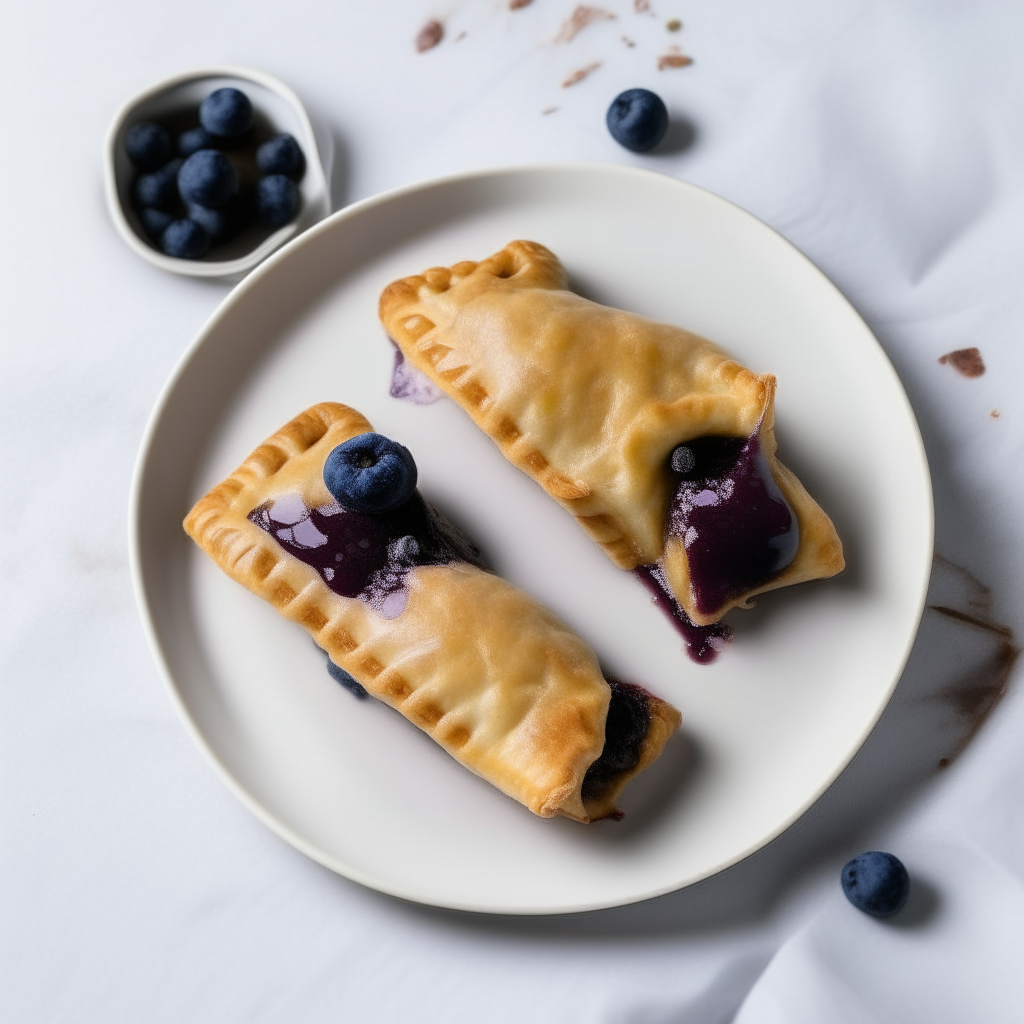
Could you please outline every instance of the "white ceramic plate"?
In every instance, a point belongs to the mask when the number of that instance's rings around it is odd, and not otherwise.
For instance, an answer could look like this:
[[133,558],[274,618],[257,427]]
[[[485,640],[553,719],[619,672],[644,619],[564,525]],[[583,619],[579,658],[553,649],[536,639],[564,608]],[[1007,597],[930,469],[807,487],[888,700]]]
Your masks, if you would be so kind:
[[[191,730],[236,794],[269,827],[315,860],[363,884],[404,898],[441,906],[505,913],[557,913],[624,904],[680,888],[735,863],[779,834],[818,798],[862,744],[890,697],[916,633],[930,567],[932,532],[930,483],[918,429],[897,375],[862,320],[822,274],[774,231],[722,199],[668,177],[624,167],[557,166],[478,173],[414,186],[353,205],[298,238],[264,264],[230,295],[185,356],[156,409],[140,458],[133,501],[133,555],[138,593],[158,659]],[[420,407],[388,397],[392,350],[376,318],[377,294],[392,279],[436,265],[489,255],[514,238],[537,239],[561,256],[578,290],[603,302],[681,324],[720,342],[748,366],[778,375],[777,422],[781,453],[833,518],[846,545],[849,567],[842,577],[765,596],[756,610],[731,614],[737,638],[713,666],[688,662],[676,633],[630,574],[617,571],[554,502],[504,460],[451,401]],[[588,640],[612,675],[642,682],[684,711],[684,726],[657,765],[626,789],[626,820],[588,826],[536,817],[464,769],[399,715],[375,701],[358,702],[326,675],[323,657],[303,631],[222,574],[188,541],[179,524],[190,505],[292,415],[321,400],[339,400],[359,408],[379,430],[409,445],[418,461],[422,491],[470,531],[506,577],[544,602]]]

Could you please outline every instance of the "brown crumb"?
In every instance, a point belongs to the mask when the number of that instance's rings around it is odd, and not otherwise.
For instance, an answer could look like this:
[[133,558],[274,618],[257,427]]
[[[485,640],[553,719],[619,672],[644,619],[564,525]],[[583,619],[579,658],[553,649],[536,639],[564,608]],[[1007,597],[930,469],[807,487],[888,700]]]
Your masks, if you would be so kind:
[[562,82],[562,88],[567,88],[580,82],[595,70],[600,67],[602,62],[598,61],[590,64],[574,72]]
[[463,30],[452,42],[459,42],[467,36],[467,31]]
[[649,0],[634,0],[634,9],[636,13],[645,13],[651,10]]
[[975,378],[984,374],[986,368],[979,350],[976,346],[952,351],[940,357],[938,361],[941,364],[949,364],[961,375],[968,378]]
[[509,10],[517,10],[529,5],[533,0],[510,0],[509,6]]
[[542,115],[548,115],[557,111],[560,107],[554,105],[544,108],[541,112]]
[[670,32],[679,32],[682,28],[682,22],[678,19],[671,19],[666,24],[666,29]]
[[425,24],[416,37],[415,41],[415,45],[418,52],[422,53],[435,47],[442,41],[444,34],[444,29],[442,24],[436,20],[431,20]]
[[620,37],[621,40],[627,47],[632,48],[636,46],[636,43],[624,35]]
[[680,51],[678,47],[672,45],[667,52],[658,58],[658,71],[670,68],[681,68],[693,64],[693,59]]
[[1001,413],[999,409],[995,408],[989,412],[990,417],[994,419],[998,419],[1001,417]]
[[602,8],[581,5],[576,7],[571,16],[564,22],[558,35],[555,39],[555,43],[565,43],[570,41],[583,29],[595,21],[604,20],[610,20],[616,18],[615,14]]

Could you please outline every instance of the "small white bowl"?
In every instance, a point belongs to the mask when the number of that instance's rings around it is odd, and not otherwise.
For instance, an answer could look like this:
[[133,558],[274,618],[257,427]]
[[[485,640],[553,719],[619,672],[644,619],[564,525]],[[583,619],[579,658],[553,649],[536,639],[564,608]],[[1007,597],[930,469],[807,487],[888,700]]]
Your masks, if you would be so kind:
[[[105,184],[108,207],[115,224],[127,244],[156,267],[179,274],[210,279],[238,280],[286,242],[330,214],[331,204],[328,171],[323,164],[331,158],[328,145],[320,146],[306,110],[296,94],[280,80],[259,70],[225,65],[184,72],[161,81],[127,101],[116,114],[107,133],[104,155]],[[250,98],[258,121],[274,132],[288,132],[294,136],[305,156],[305,172],[299,185],[300,207],[297,217],[287,225],[253,240],[249,232],[215,249],[203,259],[189,260],[167,256],[151,243],[139,219],[132,200],[132,184],[137,172],[128,159],[124,144],[124,133],[136,122],[150,120],[159,121],[194,110],[215,89],[227,86],[238,88]]]

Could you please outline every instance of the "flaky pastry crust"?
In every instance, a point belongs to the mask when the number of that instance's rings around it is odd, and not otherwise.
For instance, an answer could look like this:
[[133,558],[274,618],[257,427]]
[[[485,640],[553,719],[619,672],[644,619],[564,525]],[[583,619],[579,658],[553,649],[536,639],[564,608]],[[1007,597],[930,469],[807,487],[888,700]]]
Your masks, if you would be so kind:
[[406,607],[396,618],[384,619],[362,600],[342,597],[329,589],[315,570],[284,550],[275,539],[247,518],[252,509],[285,494],[298,493],[309,508],[334,502],[321,477],[325,457],[336,445],[373,429],[363,415],[339,403],[323,403],[303,412],[256,449],[237,470],[197,503],[183,522],[187,533],[227,574],[306,629],[337,665],[431,736],[458,761],[540,816],[562,815],[585,822],[616,813],[615,799],[625,782],[659,756],[667,738],[680,724],[679,712],[652,695],[649,700],[652,722],[638,764],[594,800],[584,801],[580,793],[586,770],[602,752],[610,691],[588,646],[539,604],[502,579],[466,563],[410,569]]
[[[778,462],[773,429],[775,378],[750,372],[709,341],[683,329],[594,303],[569,291],[565,272],[556,256],[538,243],[516,240],[487,260],[434,268],[389,284],[380,296],[379,318],[408,361],[457,401],[509,459],[562,504],[617,565],[626,570],[660,561],[678,602],[697,624],[709,624],[762,591],[838,573],[844,566],[842,546],[829,519],[790,471]],[[800,548],[792,564],[768,583],[707,614],[700,614],[690,587],[685,547],[677,538],[666,537],[667,512],[674,484],[666,462],[674,446],[707,435],[748,437],[761,423],[761,445],[773,476],[796,514],[801,533]]]

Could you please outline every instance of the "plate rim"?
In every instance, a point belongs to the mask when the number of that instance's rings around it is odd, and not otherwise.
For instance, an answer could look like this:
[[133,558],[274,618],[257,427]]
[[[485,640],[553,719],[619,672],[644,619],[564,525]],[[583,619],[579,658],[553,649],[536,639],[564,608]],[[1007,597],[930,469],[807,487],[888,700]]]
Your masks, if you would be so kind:
[[[861,750],[888,706],[904,672],[919,633],[930,580],[935,528],[934,496],[929,463],[918,421],[904,385],[881,343],[852,303],[826,274],[792,242],[754,214],[708,189],[658,171],[629,165],[574,161],[501,165],[418,180],[357,200],[315,224],[275,251],[224,297],[180,356],[157,397],[143,433],[132,476],[128,508],[129,560],[134,594],[150,648],[166,688],[186,729],[232,794],[268,829],[318,864],[369,889],[406,902],[462,912],[522,917],[553,916],[598,911],[645,902],[692,886],[724,872],[771,844],[805,815],[834,784]],[[657,180],[725,207],[786,246],[866,330],[892,378],[909,423],[914,448],[919,459],[927,511],[922,538],[927,555],[916,601],[917,609],[887,691],[865,727],[832,772],[790,815],[758,840],[713,867],[678,884],[659,885],[636,895],[553,906],[487,905],[443,899],[425,899],[406,888],[375,877],[328,854],[283,823],[239,782],[207,741],[182,698],[166,658],[148,600],[143,563],[141,517],[147,463],[167,407],[192,360],[231,309],[297,251],[348,220],[400,198],[446,186],[503,177],[525,177],[548,173],[616,175]]]

